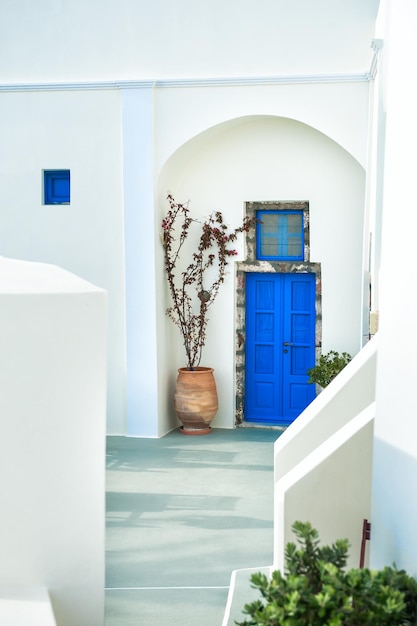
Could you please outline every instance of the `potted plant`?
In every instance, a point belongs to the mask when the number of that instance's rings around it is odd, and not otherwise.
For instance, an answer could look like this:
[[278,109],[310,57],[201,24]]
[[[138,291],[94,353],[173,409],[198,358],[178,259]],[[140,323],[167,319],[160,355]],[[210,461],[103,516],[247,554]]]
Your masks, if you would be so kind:
[[331,350],[327,354],[321,355],[315,367],[307,370],[307,375],[310,377],[308,382],[312,384],[315,383],[321,388],[326,387],[340,372],[351,360],[352,358],[350,354],[346,352],[339,354],[337,351]]
[[339,539],[331,546],[320,547],[318,533],[309,523],[294,522],[293,530],[301,547],[297,548],[293,542],[286,545],[286,572],[274,571],[270,578],[258,572],[251,577],[253,587],[259,590],[262,599],[246,604],[243,611],[250,618],[236,623],[240,626],[320,626],[324,625],[341,626],[403,626],[416,624],[417,612],[417,582],[404,571],[391,567],[373,571],[367,568],[345,570],[349,545],[347,539]]
[[[185,351],[187,365],[179,369],[175,395],[175,407],[177,415],[183,425],[181,431],[185,434],[206,434],[210,432],[210,424],[217,412],[218,407],[217,392],[212,368],[200,366],[203,348],[205,343],[209,309],[213,304],[225,279],[226,268],[231,257],[238,255],[233,245],[240,233],[248,230],[253,220],[245,218],[241,226],[231,230],[225,223],[222,213],[218,211],[212,213],[205,221],[201,222],[191,217],[188,203],[176,203],[172,195],[168,195],[169,208],[162,222],[162,239],[164,251],[164,266],[172,303],[166,312],[168,316],[179,329]],[[182,258],[188,254],[188,260]]]

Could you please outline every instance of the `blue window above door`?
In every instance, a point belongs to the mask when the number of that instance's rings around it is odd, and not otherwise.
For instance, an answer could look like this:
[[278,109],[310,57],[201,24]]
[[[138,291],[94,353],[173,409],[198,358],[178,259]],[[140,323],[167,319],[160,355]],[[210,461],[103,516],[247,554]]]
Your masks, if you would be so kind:
[[258,211],[257,214],[258,221],[256,227],[256,239],[257,259],[262,260],[284,261],[299,260],[304,260],[304,224],[303,211],[293,210],[286,211],[280,210],[278,211]]
[[59,204],[70,204],[70,170],[44,170],[44,187],[44,205]]

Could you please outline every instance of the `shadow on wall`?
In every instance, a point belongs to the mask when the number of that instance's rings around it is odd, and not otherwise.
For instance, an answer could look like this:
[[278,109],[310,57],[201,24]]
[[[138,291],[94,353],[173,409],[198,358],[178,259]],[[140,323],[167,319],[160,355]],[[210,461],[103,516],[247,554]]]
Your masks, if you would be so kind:
[[[412,456],[380,439],[375,437],[373,455],[372,514],[371,520],[378,520],[378,524],[373,524],[370,545],[370,559],[371,567],[378,568],[395,563],[397,567],[405,569],[410,575],[417,576],[417,565],[407,547],[410,541],[414,541],[416,531],[417,509],[417,458]],[[401,517],[398,516],[398,510],[402,511]]]

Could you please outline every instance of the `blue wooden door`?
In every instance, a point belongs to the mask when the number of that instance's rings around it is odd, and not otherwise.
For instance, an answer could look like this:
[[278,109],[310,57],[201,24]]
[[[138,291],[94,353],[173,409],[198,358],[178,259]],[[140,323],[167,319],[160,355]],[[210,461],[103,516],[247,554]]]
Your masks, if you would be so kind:
[[288,424],[294,420],[315,397],[315,386],[308,383],[307,370],[315,365],[315,274],[277,274],[247,273],[246,278],[246,344],[245,367],[245,421],[278,424]]

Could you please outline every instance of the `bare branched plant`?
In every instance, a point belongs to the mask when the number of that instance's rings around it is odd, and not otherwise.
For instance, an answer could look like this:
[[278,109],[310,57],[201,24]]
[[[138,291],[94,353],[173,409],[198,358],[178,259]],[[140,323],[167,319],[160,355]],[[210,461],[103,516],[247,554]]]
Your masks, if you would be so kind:
[[[172,301],[172,305],[166,311],[168,316],[180,330],[187,359],[187,367],[192,370],[199,366],[206,337],[206,329],[208,321],[207,312],[218,294],[220,286],[225,280],[226,267],[230,258],[239,253],[232,246],[239,234],[249,230],[253,220],[244,217],[242,225],[232,230],[225,224],[222,213],[218,211],[214,212],[202,223],[190,217],[189,201],[184,204],[176,203],[172,195],[168,195],[169,209],[162,222],[165,269]],[[191,253],[190,261],[186,267],[181,257],[181,253],[186,251],[184,246],[191,233],[199,227],[200,233],[195,251]],[[179,268],[180,262],[184,270]]]

